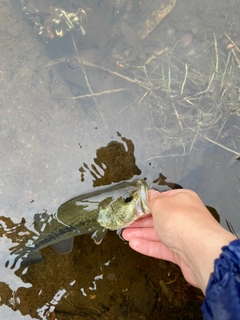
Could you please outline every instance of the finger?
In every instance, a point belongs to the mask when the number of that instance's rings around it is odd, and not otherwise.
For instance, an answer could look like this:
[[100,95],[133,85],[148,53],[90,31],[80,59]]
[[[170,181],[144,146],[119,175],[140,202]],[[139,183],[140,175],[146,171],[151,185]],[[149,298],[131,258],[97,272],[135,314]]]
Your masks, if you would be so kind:
[[150,189],[148,192],[149,200],[153,199],[154,197],[158,197],[159,195],[159,194],[163,197],[167,197],[175,195],[175,194],[184,192],[184,190],[182,189],[177,189],[169,190],[162,192],[156,191],[158,190]]
[[135,238],[139,238],[148,240],[152,241],[156,241],[159,242],[159,238],[158,238],[154,228],[129,228],[123,230],[122,235],[123,238],[128,241]]
[[135,239],[130,240],[129,244],[131,248],[138,252],[142,254],[160,259],[166,260],[171,262],[176,263],[175,258],[173,252],[168,249],[165,245],[160,242],[151,241],[144,239],[135,238]]
[[153,222],[152,215],[148,215],[135,221],[126,228],[132,228],[141,227],[145,228],[146,227],[153,227]]

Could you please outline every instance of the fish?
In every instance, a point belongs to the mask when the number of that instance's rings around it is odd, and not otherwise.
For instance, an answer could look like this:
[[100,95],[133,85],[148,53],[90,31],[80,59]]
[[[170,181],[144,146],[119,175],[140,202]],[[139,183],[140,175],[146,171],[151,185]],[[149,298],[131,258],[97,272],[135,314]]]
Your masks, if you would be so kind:
[[[150,213],[148,201],[148,187],[146,181],[141,178],[132,182],[122,182],[104,189],[96,190],[92,192],[78,196],[62,204],[54,214],[43,213],[35,214],[34,219],[36,226],[36,234],[21,247],[13,250],[10,255],[13,262],[10,268],[19,267],[26,267],[43,260],[40,250],[49,246],[56,252],[63,254],[71,252],[73,245],[73,240],[75,236],[89,234],[96,244],[100,244],[108,230],[118,230],[126,227],[137,219]],[[6,268],[10,266],[10,259],[5,264]]]

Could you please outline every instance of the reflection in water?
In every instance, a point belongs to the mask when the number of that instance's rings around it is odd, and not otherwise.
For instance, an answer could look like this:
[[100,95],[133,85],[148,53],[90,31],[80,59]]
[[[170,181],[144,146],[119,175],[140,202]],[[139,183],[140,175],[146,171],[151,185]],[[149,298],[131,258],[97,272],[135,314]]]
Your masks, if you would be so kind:
[[12,219],[4,216],[0,216],[0,241],[1,271],[0,273],[1,281],[4,281],[9,287],[12,291],[12,294],[15,295],[15,293],[19,287],[27,287],[25,288],[31,287],[31,283],[24,283],[20,278],[15,275],[13,270],[7,270],[4,266],[4,262],[7,256],[9,256],[9,251],[13,250],[13,244],[19,243],[21,244],[25,243],[26,239],[33,233],[25,227],[24,220],[19,223],[14,223]]
[[[41,319],[46,320],[48,319],[51,314],[54,314],[54,311],[56,307],[59,302],[67,292],[68,291],[64,289],[60,289],[54,296],[52,300],[48,303],[47,303],[42,307],[37,309],[37,313]],[[74,281],[70,283],[71,287],[74,283]]]
[[171,189],[181,189],[184,188],[180,185],[172,182],[165,181],[167,180],[167,176],[166,178],[162,173],[159,173],[159,177],[152,182],[154,183],[156,183],[160,186],[166,186],[170,188]]
[[134,145],[132,141],[122,136],[118,132],[118,135],[125,144],[121,143],[117,141],[113,141],[109,142],[107,146],[99,148],[96,152],[96,158],[94,158],[94,164],[91,164],[91,168],[85,163],[81,166],[79,170],[81,174],[81,181],[84,181],[84,175],[85,169],[89,171],[93,178],[93,187],[98,186],[110,184],[114,182],[119,182],[123,180],[127,180],[131,179],[135,175],[140,175],[141,171],[136,165],[135,161],[136,161],[134,154]]

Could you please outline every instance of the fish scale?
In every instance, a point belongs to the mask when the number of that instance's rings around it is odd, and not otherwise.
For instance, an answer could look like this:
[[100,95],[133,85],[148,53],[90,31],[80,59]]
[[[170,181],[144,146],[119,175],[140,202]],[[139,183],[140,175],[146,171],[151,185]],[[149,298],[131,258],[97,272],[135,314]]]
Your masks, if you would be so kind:
[[144,216],[150,212],[148,204],[148,187],[145,180],[138,179],[132,182],[123,182],[104,189],[97,190],[74,198],[61,205],[55,214],[50,214],[44,213],[35,215],[36,229],[38,234],[34,235],[31,239],[20,248],[13,250],[5,266],[13,268],[17,265],[23,267],[39,262],[43,259],[40,250],[50,245],[57,253],[68,253],[72,250],[73,242],[73,238],[78,235],[90,234],[96,244],[100,244],[108,230],[117,230],[125,227],[140,217]]

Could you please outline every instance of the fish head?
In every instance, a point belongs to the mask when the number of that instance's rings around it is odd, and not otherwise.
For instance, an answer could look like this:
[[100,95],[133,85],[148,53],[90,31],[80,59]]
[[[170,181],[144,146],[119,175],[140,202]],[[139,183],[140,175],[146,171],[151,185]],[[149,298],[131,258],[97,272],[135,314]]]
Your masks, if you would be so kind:
[[121,188],[118,192],[118,196],[108,198],[105,205],[101,206],[98,217],[98,222],[101,226],[111,230],[116,230],[127,226],[139,218],[149,213],[150,211],[148,203],[148,188],[147,184],[145,180],[138,179]]

